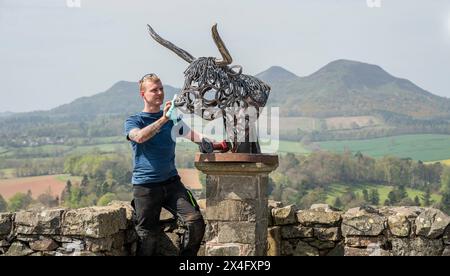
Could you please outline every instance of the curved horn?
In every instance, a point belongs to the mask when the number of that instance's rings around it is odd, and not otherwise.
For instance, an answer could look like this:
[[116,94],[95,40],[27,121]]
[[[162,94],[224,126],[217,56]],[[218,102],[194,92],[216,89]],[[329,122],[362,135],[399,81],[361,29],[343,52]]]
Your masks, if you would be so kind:
[[216,61],[216,65],[223,66],[228,65],[232,63],[232,58],[229,52],[221,38],[217,30],[217,24],[212,25],[212,33],[213,39],[221,55],[223,60]]
[[196,59],[190,54],[184,50],[176,46],[172,43],[160,37],[153,29],[150,25],[147,25],[149,30],[149,32],[152,38],[160,44],[165,47],[172,51],[180,57],[189,63],[190,63]]

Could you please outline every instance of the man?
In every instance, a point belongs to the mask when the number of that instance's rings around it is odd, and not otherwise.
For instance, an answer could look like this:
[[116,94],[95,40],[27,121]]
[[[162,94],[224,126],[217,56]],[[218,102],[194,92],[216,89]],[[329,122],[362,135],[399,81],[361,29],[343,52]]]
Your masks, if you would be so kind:
[[[180,255],[188,256],[197,254],[204,234],[205,224],[196,201],[190,191],[185,188],[181,181],[175,166],[175,142],[171,135],[174,124],[166,115],[171,105],[171,101],[166,102],[163,110],[159,110],[164,100],[164,92],[161,80],[154,74],[147,74],[140,81],[140,94],[144,102],[144,107],[143,111],[128,118],[125,123],[125,132],[133,150],[134,166],[132,178],[133,190],[133,199],[132,203],[136,213],[136,228],[139,239],[137,255],[154,255],[161,230],[159,223],[160,212],[163,207],[181,219],[187,228],[181,242]],[[185,137],[193,141],[200,141],[202,137],[180,121],[177,126],[181,124],[180,132],[183,131]]]

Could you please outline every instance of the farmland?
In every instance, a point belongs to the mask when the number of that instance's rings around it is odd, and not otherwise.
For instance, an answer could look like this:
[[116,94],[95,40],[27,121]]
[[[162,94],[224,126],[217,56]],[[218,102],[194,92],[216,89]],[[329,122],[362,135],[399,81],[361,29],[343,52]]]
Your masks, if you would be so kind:
[[49,191],[51,195],[56,196],[60,196],[65,186],[67,180],[70,179],[72,183],[76,183],[80,181],[80,177],[71,177],[68,175],[48,175],[46,176],[39,176],[18,178],[2,179],[0,181],[0,194],[6,199],[8,199],[18,192],[25,193],[29,190],[31,191],[33,198],[37,198],[41,194],[45,193]]
[[346,150],[349,150],[354,153],[360,151],[362,154],[377,158],[387,155],[396,156],[402,158],[410,158],[414,160],[430,161],[445,160],[450,157],[450,135],[424,134],[419,135],[407,135],[379,138],[375,139],[359,140],[330,141],[314,143],[321,149],[336,152],[342,152]]

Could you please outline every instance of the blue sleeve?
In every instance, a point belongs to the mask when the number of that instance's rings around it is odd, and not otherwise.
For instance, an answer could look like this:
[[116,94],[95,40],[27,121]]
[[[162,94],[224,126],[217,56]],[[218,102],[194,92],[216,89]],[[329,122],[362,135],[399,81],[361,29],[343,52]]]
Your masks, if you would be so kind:
[[133,117],[129,117],[125,122],[124,127],[124,133],[126,136],[127,140],[129,140],[129,136],[128,138],[129,133],[131,130],[136,128],[141,129],[141,125],[140,125],[138,120],[135,120],[137,119]]

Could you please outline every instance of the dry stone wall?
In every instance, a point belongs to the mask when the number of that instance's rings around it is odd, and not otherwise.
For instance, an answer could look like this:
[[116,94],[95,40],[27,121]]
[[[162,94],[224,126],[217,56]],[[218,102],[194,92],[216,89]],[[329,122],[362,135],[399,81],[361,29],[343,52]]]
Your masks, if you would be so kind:
[[[317,204],[306,210],[298,210],[294,205],[282,206],[280,202],[269,201],[268,224],[267,256],[318,256],[333,255],[358,256],[439,255],[450,256],[450,218],[440,211],[432,208],[408,207],[383,207],[378,209],[370,207],[354,208],[344,212],[332,208],[323,204]],[[137,239],[133,224],[133,210],[127,202],[114,202],[107,207],[93,207],[77,209],[54,209],[0,214],[0,255],[29,256],[86,256],[135,255]],[[181,236],[185,233],[182,226],[168,211],[162,211],[161,216],[161,226],[164,233],[161,237],[158,255],[177,255]],[[233,227],[233,235],[248,235],[246,227]],[[205,255],[205,245],[198,254]],[[228,250],[223,252],[230,255],[233,251]],[[234,255],[241,254],[237,250]],[[209,235],[207,231],[205,238]]]

